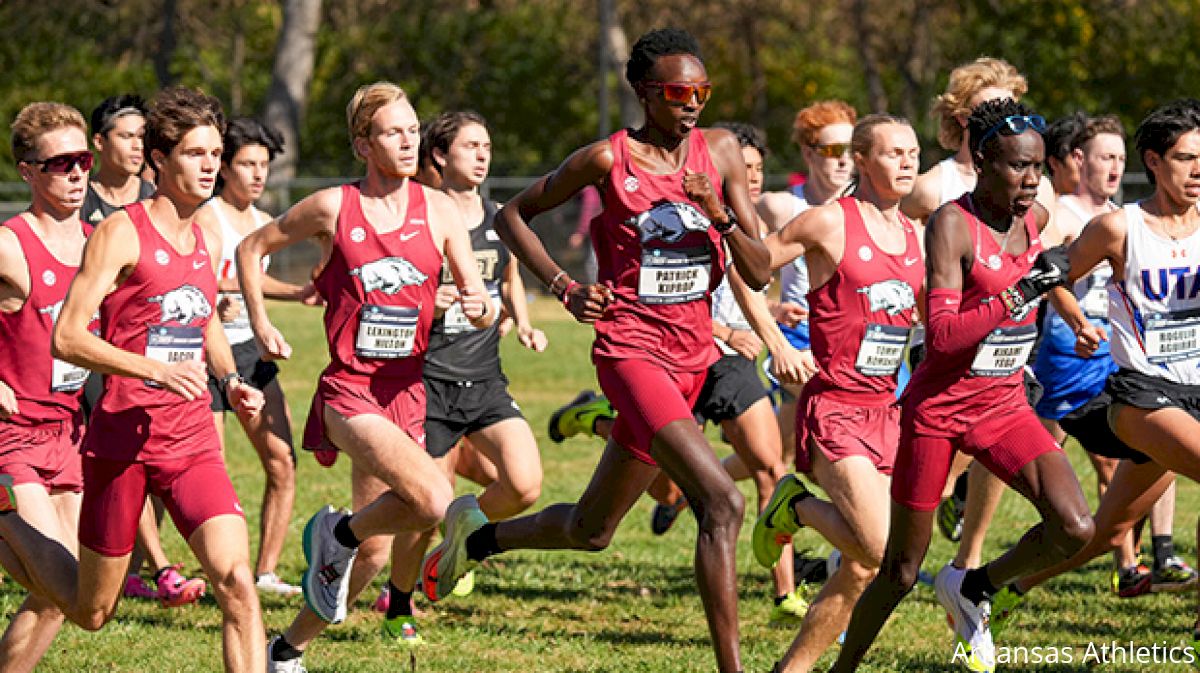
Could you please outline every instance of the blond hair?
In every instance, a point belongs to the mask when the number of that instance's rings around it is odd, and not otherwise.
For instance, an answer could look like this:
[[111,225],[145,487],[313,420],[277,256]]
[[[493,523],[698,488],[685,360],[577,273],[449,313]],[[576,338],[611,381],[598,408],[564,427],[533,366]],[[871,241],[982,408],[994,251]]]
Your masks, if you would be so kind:
[[406,94],[402,88],[391,82],[381,81],[359,87],[346,108],[347,121],[351,144],[358,138],[365,137],[369,134],[371,121],[375,113],[382,107],[406,98]]
[[957,67],[951,72],[946,91],[935,99],[932,109],[933,114],[938,117],[939,125],[937,137],[941,146],[948,150],[956,150],[961,147],[965,132],[957,117],[971,114],[970,101],[982,90],[995,87],[1010,90],[1017,101],[1028,89],[1026,80],[1014,66],[1003,60],[989,57],[980,57],[974,61]]
[[837,123],[845,123],[853,126],[857,120],[857,112],[848,104],[839,100],[826,100],[817,102],[800,110],[794,118],[792,140],[799,146],[811,145],[815,143],[819,132],[825,127]]
[[79,129],[86,135],[87,126],[82,114],[76,108],[57,102],[35,102],[27,105],[20,110],[11,125],[11,147],[14,160],[18,162],[34,160],[37,140],[46,133],[65,127],[74,127]]

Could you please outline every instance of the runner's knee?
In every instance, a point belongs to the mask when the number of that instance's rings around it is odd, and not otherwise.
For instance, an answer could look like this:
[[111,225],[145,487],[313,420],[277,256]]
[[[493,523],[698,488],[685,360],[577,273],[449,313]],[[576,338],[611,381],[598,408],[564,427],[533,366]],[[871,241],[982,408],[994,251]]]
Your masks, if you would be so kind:
[[699,527],[703,530],[710,530],[732,526],[739,526],[743,519],[745,503],[744,497],[731,481],[727,486],[714,494],[702,494],[699,501],[695,506]]

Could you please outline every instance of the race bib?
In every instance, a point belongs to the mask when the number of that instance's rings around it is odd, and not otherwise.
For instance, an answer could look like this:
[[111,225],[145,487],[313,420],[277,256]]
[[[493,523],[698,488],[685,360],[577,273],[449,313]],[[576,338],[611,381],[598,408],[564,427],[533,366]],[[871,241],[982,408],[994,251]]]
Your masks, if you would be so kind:
[[409,357],[413,352],[420,309],[414,308],[365,304],[360,313],[360,321],[356,341],[356,356],[363,358],[390,359]]
[[890,376],[895,374],[902,364],[904,352],[911,329],[906,327],[869,323],[866,328],[859,350],[855,365],[857,371],[868,376]]
[[[469,321],[464,312],[461,302],[455,302],[443,313],[443,333],[449,335],[458,334],[478,329]],[[489,290],[492,305],[493,315],[498,315],[501,308],[501,302],[498,290]]]
[[1109,300],[1106,286],[1107,276],[1098,272],[1089,277],[1087,290],[1078,303],[1087,318],[1107,318]]
[[1200,357],[1200,316],[1176,317],[1153,314],[1146,317],[1144,337],[1145,351],[1150,363],[1158,365]]
[[[204,342],[203,327],[190,327],[158,325],[150,327],[147,334],[145,357],[168,364],[192,360],[201,360]],[[145,381],[150,387],[161,387],[155,382]]]
[[88,369],[54,358],[52,366],[51,392],[73,392],[81,389],[90,373]]
[[243,295],[239,293],[222,293],[221,297],[229,297],[233,300],[238,302],[239,306],[238,313],[228,322],[222,323],[226,330],[249,330],[251,329],[245,302]]
[[674,304],[692,301],[703,298],[708,291],[711,271],[711,257],[708,248],[670,249],[654,248],[643,251],[639,282],[639,301],[646,304]]
[[1037,337],[1036,325],[997,328],[990,333],[979,346],[971,367],[970,373],[976,376],[1001,377],[1010,375],[1018,371],[1026,364]]

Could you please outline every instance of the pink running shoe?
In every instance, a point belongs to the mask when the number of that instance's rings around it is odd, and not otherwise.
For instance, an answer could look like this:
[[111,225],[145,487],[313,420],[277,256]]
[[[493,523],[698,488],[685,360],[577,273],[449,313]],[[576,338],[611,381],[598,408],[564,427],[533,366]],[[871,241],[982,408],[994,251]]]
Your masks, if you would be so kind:
[[164,607],[177,607],[193,603],[199,600],[206,593],[206,584],[204,580],[199,578],[189,579],[180,574],[181,564],[177,564],[162,571],[156,581],[158,589],[156,595]]
[[123,596],[127,598],[150,599],[156,599],[158,595],[156,591],[138,574],[128,574],[126,580],[123,590]]
[[375,612],[386,614],[390,606],[390,593],[386,585],[381,591],[378,597],[374,602],[372,607]]

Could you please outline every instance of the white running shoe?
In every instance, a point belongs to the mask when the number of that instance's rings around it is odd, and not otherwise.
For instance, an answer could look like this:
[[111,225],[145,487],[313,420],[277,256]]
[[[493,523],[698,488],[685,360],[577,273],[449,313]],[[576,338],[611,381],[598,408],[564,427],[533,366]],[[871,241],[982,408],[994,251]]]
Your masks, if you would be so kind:
[[348,549],[338,542],[334,534],[334,526],[349,512],[336,510],[331,506],[327,505],[313,516],[306,525],[303,537],[303,549],[309,565],[305,572],[302,585],[306,603],[322,620],[332,624],[337,624],[344,620],[347,614],[348,580],[358,549]]
[[273,660],[271,654],[274,644],[282,636],[276,636],[269,641],[267,648],[267,673],[307,673],[302,657],[297,658],[285,661],[277,661]]
[[259,574],[256,580],[256,586],[259,591],[264,593],[280,595],[290,597],[302,593],[302,588],[296,585],[292,585],[282,580],[274,572]]
[[986,599],[976,605],[962,595],[961,588],[966,572],[947,563],[936,576],[934,584],[938,600],[951,618],[956,636],[955,661],[964,659],[968,669],[977,673],[992,673],[995,669],[994,645],[989,625],[991,608],[990,601]]

